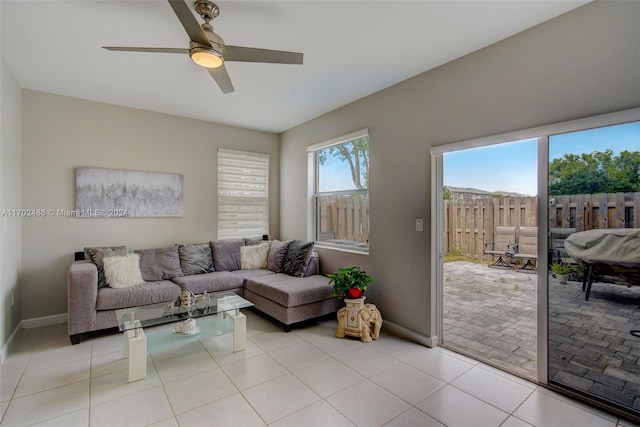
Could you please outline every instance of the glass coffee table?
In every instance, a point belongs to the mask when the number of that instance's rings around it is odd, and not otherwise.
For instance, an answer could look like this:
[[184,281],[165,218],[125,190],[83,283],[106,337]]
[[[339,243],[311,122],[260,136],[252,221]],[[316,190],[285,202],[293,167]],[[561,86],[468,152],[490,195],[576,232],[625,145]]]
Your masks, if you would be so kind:
[[[223,292],[194,296],[192,305],[182,306],[168,302],[116,310],[119,331],[124,332],[125,342],[125,353],[129,360],[129,383],[146,377],[147,353],[211,337],[233,332],[233,352],[245,350],[246,342],[246,318],[239,309],[253,307],[252,303],[232,292]],[[189,324],[188,333],[177,333],[175,328],[163,328],[144,331],[147,327],[173,323],[181,327]]]

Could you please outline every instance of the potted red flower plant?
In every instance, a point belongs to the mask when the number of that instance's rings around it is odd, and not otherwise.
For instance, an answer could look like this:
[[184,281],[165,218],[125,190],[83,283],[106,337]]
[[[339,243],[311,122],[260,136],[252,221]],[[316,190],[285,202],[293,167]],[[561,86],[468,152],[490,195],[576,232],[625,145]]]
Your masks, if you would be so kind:
[[331,279],[329,284],[333,284],[332,295],[338,297],[353,299],[362,297],[367,288],[374,280],[369,276],[359,266],[351,266],[344,268],[339,268],[337,272],[328,274],[326,275]]

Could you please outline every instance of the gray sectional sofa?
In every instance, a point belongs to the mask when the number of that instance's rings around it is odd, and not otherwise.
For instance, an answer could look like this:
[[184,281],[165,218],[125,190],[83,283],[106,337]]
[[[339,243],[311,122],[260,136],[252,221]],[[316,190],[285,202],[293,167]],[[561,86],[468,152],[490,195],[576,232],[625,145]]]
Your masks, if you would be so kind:
[[[342,300],[331,296],[331,286],[327,277],[318,274],[318,259],[312,244],[297,240],[284,242],[243,239],[181,245],[160,248],[131,251],[124,246],[112,247],[85,248],[84,252],[76,253],[76,260],[70,266],[68,273],[68,332],[72,343],[76,344],[90,336],[92,332],[117,328],[115,310],[149,304],[175,301],[185,289],[195,294],[232,291],[252,302],[256,309],[281,323],[287,332],[293,324],[336,312],[343,305]],[[124,263],[129,266],[123,273]]]

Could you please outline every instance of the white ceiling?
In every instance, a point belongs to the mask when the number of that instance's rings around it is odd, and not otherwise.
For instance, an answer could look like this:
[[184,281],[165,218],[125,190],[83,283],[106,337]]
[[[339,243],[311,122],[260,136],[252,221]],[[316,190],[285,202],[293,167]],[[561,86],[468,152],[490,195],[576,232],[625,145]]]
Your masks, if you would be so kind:
[[583,0],[451,1],[219,1],[220,15],[213,23],[215,31],[231,45],[304,52],[304,65],[289,65],[227,62],[226,66],[235,87],[235,93],[224,95],[207,72],[192,63],[187,55],[105,51],[101,46],[188,47],[188,37],[168,3],[161,0],[131,1],[24,1],[1,0],[1,52],[21,87],[74,97],[272,132],[281,132],[341,106],[484,47],[587,3]]

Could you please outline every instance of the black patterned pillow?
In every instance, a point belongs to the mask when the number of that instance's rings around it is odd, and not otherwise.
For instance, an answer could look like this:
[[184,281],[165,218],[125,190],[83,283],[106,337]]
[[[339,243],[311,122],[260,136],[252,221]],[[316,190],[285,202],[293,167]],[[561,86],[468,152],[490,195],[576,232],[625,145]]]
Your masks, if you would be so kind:
[[84,250],[89,256],[92,262],[96,265],[98,273],[98,288],[106,287],[108,286],[105,275],[103,259],[106,257],[115,256],[126,256],[128,253],[126,246],[118,246],[116,247],[85,247]]
[[180,265],[182,272],[186,275],[209,273],[214,271],[212,252],[210,243],[203,243],[199,244],[185,244],[179,245],[178,252],[179,250]]
[[293,240],[288,247],[287,254],[284,261],[283,272],[294,277],[304,277],[305,271],[313,252],[314,242],[306,242],[299,240]]

